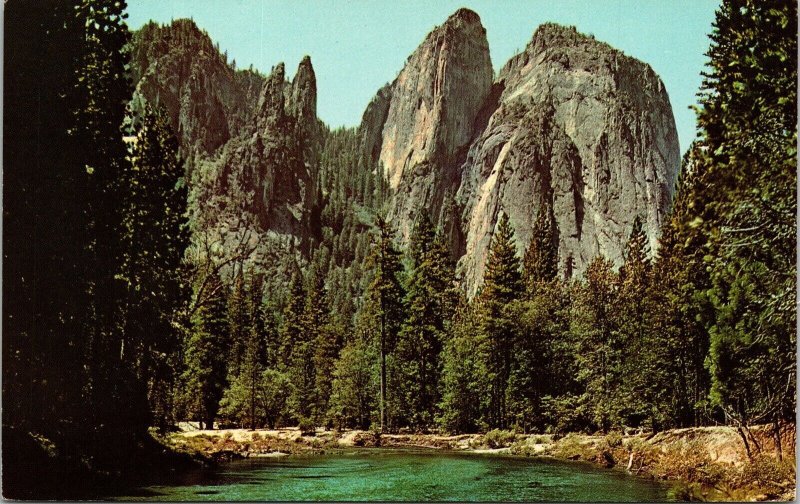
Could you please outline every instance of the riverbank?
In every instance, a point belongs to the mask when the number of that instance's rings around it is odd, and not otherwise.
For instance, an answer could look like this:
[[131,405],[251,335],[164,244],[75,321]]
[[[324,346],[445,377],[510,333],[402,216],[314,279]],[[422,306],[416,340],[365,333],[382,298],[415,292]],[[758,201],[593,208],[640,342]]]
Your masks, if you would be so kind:
[[276,457],[301,454],[323,454],[354,447],[373,448],[405,448],[432,449],[518,456],[552,457],[558,459],[587,461],[642,477],[675,482],[675,498],[682,500],[725,500],[748,501],[773,500],[786,501],[795,499],[795,428],[786,428],[782,441],[784,460],[777,460],[775,445],[766,427],[755,427],[753,432],[762,451],[749,459],[736,429],[729,427],[705,427],[669,430],[654,435],[645,433],[625,435],[615,432],[605,435],[570,434],[559,438],[548,435],[525,435],[496,430],[485,434],[442,435],[434,434],[379,434],[367,431],[330,431],[318,430],[312,435],[304,435],[296,428],[250,430],[244,429],[200,430],[188,423],[183,423],[180,431],[167,436],[164,441],[175,450],[191,455],[201,455],[217,461],[248,457]]

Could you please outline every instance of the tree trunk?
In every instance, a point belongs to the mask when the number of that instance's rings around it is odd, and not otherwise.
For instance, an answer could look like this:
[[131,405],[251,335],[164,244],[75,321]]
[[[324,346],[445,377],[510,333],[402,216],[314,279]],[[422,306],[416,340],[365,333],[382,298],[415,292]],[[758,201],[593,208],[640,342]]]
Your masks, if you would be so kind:
[[381,361],[380,380],[380,432],[384,434],[385,424],[385,413],[386,391],[386,366],[385,343],[385,302],[383,292],[381,292],[381,304],[380,337],[380,357]]
[[743,441],[748,459],[752,461],[752,454],[750,446],[745,433],[742,427],[738,425],[737,430],[737,431]]
[[250,429],[255,431],[255,381],[253,380],[251,381],[250,414]]
[[781,440],[781,435],[780,422],[778,416],[779,415],[775,415],[773,426],[773,435],[775,440],[776,448],[776,452],[778,456],[778,461],[783,461],[782,445]]
[[381,355],[381,366],[380,399],[380,429],[381,433],[385,433],[385,424],[386,390],[386,359],[384,341],[383,334],[381,340],[381,347],[380,351]]

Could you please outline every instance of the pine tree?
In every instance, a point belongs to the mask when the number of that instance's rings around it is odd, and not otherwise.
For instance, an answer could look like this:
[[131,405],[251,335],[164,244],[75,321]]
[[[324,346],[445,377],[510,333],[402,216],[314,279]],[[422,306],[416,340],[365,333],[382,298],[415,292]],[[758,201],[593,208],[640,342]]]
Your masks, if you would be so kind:
[[360,338],[356,338],[342,349],[340,357],[335,364],[329,406],[329,417],[338,428],[347,428],[368,429],[375,409],[375,398],[379,393],[379,379],[377,369],[377,356],[372,345]]
[[[199,307],[192,316],[192,328],[184,352],[184,371],[182,375],[183,387],[183,402],[187,413],[199,420],[206,429],[212,429],[219,409],[219,404],[226,386],[225,343],[227,339],[228,324],[226,318],[226,303],[223,296],[219,295],[212,298],[208,304]],[[222,282],[217,278],[214,282]]]
[[490,379],[490,427],[503,428],[507,426],[506,396],[508,381],[510,374],[513,349],[513,323],[508,308],[511,303],[520,298],[523,288],[519,259],[516,254],[514,239],[514,233],[509,221],[508,215],[503,213],[492,239],[487,260],[483,288],[479,300],[482,310],[482,330],[487,340],[487,367]]
[[648,298],[655,308],[650,325],[653,335],[652,348],[661,354],[660,364],[662,372],[649,379],[649,386],[660,391],[655,406],[668,427],[681,427],[696,426],[711,420],[708,399],[710,377],[704,364],[709,348],[708,332],[704,323],[713,316],[713,308],[702,293],[710,287],[710,280],[703,258],[703,247],[699,244],[705,241],[701,228],[689,225],[700,205],[693,199],[699,188],[695,185],[701,180],[697,168],[688,162],[694,146],[685,157],[669,220],[662,230],[658,252],[653,268]]
[[557,227],[551,206],[541,205],[533,226],[530,243],[523,259],[523,277],[527,296],[532,296],[540,284],[554,280],[558,272],[558,250]]
[[229,339],[227,349],[228,373],[232,376],[237,376],[246,351],[253,327],[251,322],[245,285],[245,274],[240,270],[234,279],[232,288],[227,300],[227,319],[229,327],[228,332]]
[[[715,247],[710,262],[712,287],[707,293],[716,310],[714,320],[709,323],[710,343],[709,366],[712,379],[711,400],[744,432],[750,423],[772,421],[777,436],[781,419],[792,418],[795,407],[796,297],[796,202],[797,4],[787,0],[760,2],[749,0],[728,0],[718,9],[709,54],[711,71],[705,76],[698,114],[702,150],[694,161],[704,166],[707,185],[701,198],[711,198],[712,217],[702,222]],[[741,434],[749,454],[750,448],[746,435]]]
[[[319,279],[315,276],[310,275],[305,297],[300,299],[294,297],[299,291],[294,287],[286,314],[285,331],[294,331],[290,338],[289,349],[288,369],[287,373],[291,382],[291,391],[289,399],[289,407],[294,417],[301,425],[305,425],[312,420],[312,416],[314,412],[315,390],[315,379],[316,375],[314,358],[316,337],[327,322],[327,313],[324,303],[324,288]],[[291,317],[297,317],[293,306],[299,305],[303,307],[297,319],[291,321]]]
[[93,424],[99,426],[95,441],[103,444],[105,435],[113,437],[118,429],[130,429],[130,425],[124,425],[123,418],[138,421],[140,433],[147,427],[147,415],[136,415],[142,407],[131,400],[142,395],[131,390],[141,388],[127,368],[119,366],[119,358],[122,353],[119,320],[121,282],[115,273],[119,270],[122,255],[121,228],[124,195],[129,188],[121,184],[128,164],[128,152],[122,137],[122,128],[126,113],[125,106],[133,91],[127,75],[129,33],[124,21],[125,2],[115,0],[84,1],[78,3],[74,12],[84,29],[84,42],[81,47],[76,71],[74,121],[69,129],[74,143],[69,148],[80,154],[85,177],[83,181],[89,197],[83,201],[86,231],[89,235],[85,277],[92,301],[86,312],[90,318],[86,322],[88,383],[85,391],[93,404],[90,410]]
[[408,284],[405,301],[406,315],[398,337],[397,354],[401,370],[399,397],[403,398],[404,414],[408,422],[419,430],[433,425],[436,406],[439,401],[439,360],[444,338],[445,325],[452,315],[454,273],[446,244],[435,232],[427,216],[422,215],[418,220],[411,238],[410,255],[412,272]]
[[590,263],[585,273],[585,284],[578,289],[571,317],[571,330],[577,343],[577,353],[579,365],[579,381],[583,384],[584,392],[580,404],[595,427],[605,431],[621,425],[619,414],[621,402],[619,395],[621,374],[621,346],[617,338],[616,318],[613,310],[618,292],[618,280],[610,261],[600,256]]
[[125,285],[125,295],[120,314],[121,324],[121,353],[126,364],[132,368],[138,380],[146,382],[149,402],[159,424],[164,427],[171,412],[172,396],[177,362],[171,357],[179,352],[181,341],[180,318],[185,311],[188,292],[181,277],[183,253],[188,244],[186,224],[186,191],[182,176],[181,161],[177,153],[177,145],[162,111],[150,109],[149,105],[144,107],[144,114],[131,149],[131,163],[124,177],[127,193],[122,201],[124,207],[121,234],[122,263],[118,275]]
[[303,337],[304,327],[302,321],[305,302],[305,294],[302,275],[298,270],[293,273],[291,283],[288,301],[283,312],[283,321],[280,332],[280,347],[279,366],[287,370],[292,364],[292,355],[295,346]]
[[437,418],[438,425],[446,431],[455,433],[474,432],[484,429],[488,422],[487,414],[489,401],[486,392],[490,387],[490,379],[484,357],[485,353],[486,339],[481,331],[480,313],[476,304],[470,305],[463,301],[456,312],[442,356],[441,402],[439,406],[440,414]]
[[650,303],[649,289],[650,271],[651,267],[647,237],[643,229],[641,219],[637,216],[634,221],[624,255],[625,261],[619,272],[619,289],[613,309],[616,320],[616,330],[615,341],[619,348],[619,356],[622,376],[617,392],[619,396],[619,415],[624,418],[626,425],[639,426],[645,419],[649,419],[650,427],[658,431],[664,421],[654,412],[656,400],[653,396],[664,391],[649,385],[658,381],[663,371],[661,352],[663,348],[655,346],[650,329],[653,318],[653,309]]
[[575,350],[565,345],[569,332],[568,301],[564,286],[559,282],[538,283],[532,296],[527,299],[512,303],[509,307],[514,330],[513,351],[507,394],[509,424],[525,432],[545,430],[548,420],[545,405],[550,398],[572,390],[569,373],[573,370],[567,353]]
[[379,217],[376,220],[376,232],[374,245],[369,262],[374,267],[374,276],[367,293],[377,324],[378,353],[380,362],[380,396],[379,400],[380,418],[380,428],[383,433],[390,423],[386,413],[388,400],[387,393],[387,354],[393,350],[403,317],[403,305],[404,291],[400,277],[402,266],[400,262],[400,254],[394,246],[391,227],[383,218]]

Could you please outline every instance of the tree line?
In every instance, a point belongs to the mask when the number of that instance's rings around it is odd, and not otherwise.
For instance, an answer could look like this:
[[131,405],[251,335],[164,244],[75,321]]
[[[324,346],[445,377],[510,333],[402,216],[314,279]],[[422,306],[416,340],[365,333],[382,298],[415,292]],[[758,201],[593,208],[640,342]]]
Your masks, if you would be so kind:
[[[343,209],[343,229],[352,230],[350,257],[340,238],[334,243],[334,261],[327,252],[314,256],[306,277],[296,271],[287,307],[269,316],[273,330],[262,339],[286,351],[261,360],[264,393],[245,396],[219,385],[223,421],[242,422],[241,411],[249,411],[245,425],[288,424],[389,429],[440,429],[459,432],[508,427],[528,432],[606,431],[627,426],[659,429],[721,423],[737,425],[748,450],[758,442],[749,432],[749,424],[770,422],[778,436],[783,422],[792,422],[795,390],[795,304],[796,118],[794,6],[786,2],[757,3],[741,0],[724,2],[717,15],[698,112],[700,136],[685,155],[671,215],[663,228],[657,253],[650,252],[640,219],[634,221],[621,267],[602,257],[594,258],[581,278],[559,277],[556,224],[547,201],[541,203],[531,242],[519,258],[510,222],[503,215],[493,235],[482,289],[472,301],[462,297],[447,246],[428,219],[419,215],[407,250],[398,250],[389,224],[377,217],[369,227],[348,221],[354,198],[380,215],[381,198],[363,199],[380,187],[367,177],[381,169],[359,161],[344,130],[325,159],[351,158],[328,172],[329,180],[343,170],[359,183],[355,190],[337,185],[330,209]],[[344,311],[336,300],[340,284],[328,281],[332,271],[356,271],[351,292]],[[256,411],[266,412],[267,404],[279,404],[278,413],[252,418]],[[239,383],[242,378],[230,375],[226,383]],[[246,334],[230,325],[229,334]]]

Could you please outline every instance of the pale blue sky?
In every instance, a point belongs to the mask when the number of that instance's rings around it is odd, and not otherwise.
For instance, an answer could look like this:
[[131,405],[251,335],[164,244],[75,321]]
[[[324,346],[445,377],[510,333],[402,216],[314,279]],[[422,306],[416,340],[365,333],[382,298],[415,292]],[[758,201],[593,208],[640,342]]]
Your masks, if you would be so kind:
[[695,114],[687,108],[695,103],[709,43],[708,34],[719,2],[715,0],[410,0],[403,1],[332,0],[128,0],[129,26],[135,30],[150,19],[164,24],[181,17],[191,17],[243,69],[251,64],[266,74],[276,62],[284,61],[290,79],[304,54],[310,54],[318,82],[318,116],[330,126],[358,125],[364,109],[379,87],[395,78],[409,56],[428,32],[461,6],[471,8],[479,14],[487,31],[493,65],[496,72],[514,54],[526,46],[537,26],[549,21],[576,26],[579,31],[589,33],[632,56],[649,63],[664,81],[674,110],[682,153],[695,136]]

